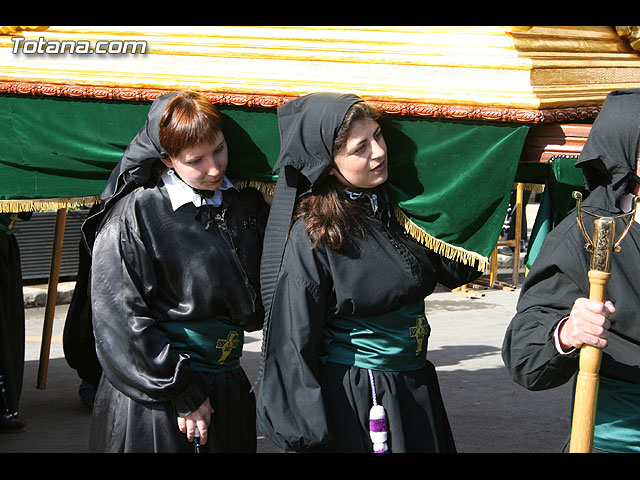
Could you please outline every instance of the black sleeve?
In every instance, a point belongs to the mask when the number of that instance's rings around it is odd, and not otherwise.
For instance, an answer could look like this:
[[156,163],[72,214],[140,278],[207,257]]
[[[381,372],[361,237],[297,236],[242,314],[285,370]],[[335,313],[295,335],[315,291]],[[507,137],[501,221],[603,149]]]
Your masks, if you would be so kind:
[[543,390],[557,387],[569,381],[577,371],[580,354],[564,355],[557,351],[554,341],[554,330],[561,319],[568,316],[576,299],[580,297],[588,297],[589,287],[587,274],[588,266],[585,262],[585,256],[580,252],[584,245],[575,235],[563,228],[557,228],[546,238],[542,248],[533,266],[522,287],[515,314],[506,332],[502,348],[502,358],[514,381],[529,390]]
[[91,291],[92,311],[97,354],[105,374],[112,385],[126,395],[139,402],[173,402],[179,415],[183,416],[197,409],[207,396],[198,376],[190,369],[188,357],[171,352],[168,338],[157,326],[158,321],[153,315],[150,306],[156,287],[156,279],[151,258],[142,242],[125,219],[113,218],[101,229],[94,246],[91,279]]
[[322,332],[327,314],[329,282],[326,274],[313,253],[309,242],[305,245],[293,245],[290,240],[284,260],[287,264],[278,278],[273,297],[271,314],[266,337],[266,352],[264,370],[258,398],[258,417],[262,432],[281,449],[289,451],[302,451],[325,443],[330,439],[318,377]]
[[459,261],[454,260],[439,256],[439,262],[440,266],[437,277],[438,282],[448,288],[452,289],[471,282],[482,276],[482,271],[479,270],[474,266],[467,265]]
[[426,268],[430,270],[433,277],[439,283],[451,289],[455,288],[473,281],[482,275],[482,271],[474,266],[466,264],[457,260],[447,258],[433,250],[423,245],[409,235],[409,234],[403,233],[403,242]]

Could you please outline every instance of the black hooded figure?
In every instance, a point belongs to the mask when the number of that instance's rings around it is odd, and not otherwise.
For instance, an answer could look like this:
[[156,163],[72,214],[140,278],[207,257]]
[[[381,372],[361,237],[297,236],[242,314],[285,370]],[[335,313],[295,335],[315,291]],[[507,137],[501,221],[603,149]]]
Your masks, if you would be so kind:
[[[282,450],[304,452],[454,452],[455,447],[434,367],[426,358],[429,327],[426,319],[424,300],[435,288],[437,281],[453,288],[480,276],[478,270],[444,258],[408,237],[397,222],[383,184],[372,189],[346,188],[337,181],[338,170],[334,142],[349,111],[363,100],[351,94],[315,93],[292,100],[278,109],[281,151],[276,167],[280,172],[265,236],[261,273],[261,284],[266,315],[263,337],[263,356],[258,395],[259,429]],[[326,243],[313,241],[307,230],[309,217],[299,215],[305,201],[325,194],[328,182],[335,182],[338,204],[358,212],[360,230],[348,231],[344,250],[337,250]]]
[[[542,390],[558,387],[575,378],[579,365],[579,348],[568,348],[561,346],[558,328],[576,310],[575,299],[589,299],[589,275],[591,254],[585,249],[585,240],[579,229],[575,209],[547,236],[537,258],[522,286],[516,313],[506,333],[502,350],[503,359],[515,382],[530,390]],[[611,274],[605,296],[615,307],[615,313],[607,313],[610,324],[601,364],[594,442],[594,449],[612,452],[640,452],[640,289],[637,281],[640,268],[640,225],[628,217],[616,219],[615,231],[617,238],[630,220],[633,224],[621,244],[621,251],[612,255]],[[638,194],[637,158],[640,135],[640,89],[611,91],[605,101],[576,164],[583,172],[588,195],[582,203],[583,210],[594,215],[608,217],[622,216],[631,209],[633,196]],[[583,222],[589,237],[593,239],[593,218],[583,213]]]
[[[209,400],[213,411],[207,434],[209,439],[200,449],[206,452],[256,452],[255,398],[249,381],[240,364],[244,332],[260,329],[264,318],[259,286],[259,265],[268,207],[258,190],[247,188],[240,191],[228,184],[217,189],[218,199],[208,204],[206,192],[193,190],[172,170],[155,171],[160,159],[167,157],[159,142],[159,126],[163,112],[176,93],[161,96],[153,102],[144,126],[132,141],[112,175],[102,195],[102,210],[87,219],[83,226],[84,236],[92,252],[91,279],[91,302],[97,354],[103,373],[94,403],[90,450],[97,452],[193,452],[194,446],[178,428],[177,417],[185,417]],[[174,202],[176,188],[190,199],[181,204]]]

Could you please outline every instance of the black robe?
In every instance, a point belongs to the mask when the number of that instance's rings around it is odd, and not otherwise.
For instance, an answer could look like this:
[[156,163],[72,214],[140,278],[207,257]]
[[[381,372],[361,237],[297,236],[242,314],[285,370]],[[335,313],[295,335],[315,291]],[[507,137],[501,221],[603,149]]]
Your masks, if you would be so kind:
[[[83,238],[92,255],[91,278],[91,302],[97,353],[103,372],[94,405],[90,449],[96,451],[159,452],[194,451],[177,427],[177,418],[196,410],[208,396],[214,409],[205,451],[256,451],[255,399],[245,373],[239,366],[243,335],[242,330],[255,330],[261,327],[264,317],[259,284],[259,266],[268,207],[261,194],[254,189],[226,190],[221,208],[196,207],[190,202],[173,211],[165,186],[157,178],[158,159],[167,157],[159,142],[159,123],[165,109],[177,91],[159,96],[151,105],[146,122],[128,146],[102,192],[101,210],[88,217],[82,226]],[[238,368],[207,371],[207,344],[218,353],[218,338],[207,335],[216,327],[229,330],[229,342],[222,340],[220,347],[233,346],[225,362],[232,361]],[[201,334],[201,341],[193,341],[192,331]]]
[[[542,390],[557,387],[572,379],[578,369],[579,351],[569,356],[562,355],[555,349],[553,333],[558,322],[569,314],[575,300],[580,297],[589,298],[589,280],[587,275],[592,255],[584,248],[585,242],[577,224],[574,210],[548,235],[529,274],[523,284],[517,306],[517,312],[507,330],[503,346],[503,358],[515,381],[530,390]],[[611,323],[607,347],[603,351],[601,375],[640,384],[640,292],[636,282],[640,260],[640,226],[635,222],[621,245],[621,251],[612,255],[611,276],[606,292],[606,298],[615,304],[616,312],[610,316]],[[616,223],[616,232],[620,233],[626,224],[619,219]],[[585,220],[585,227],[591,236],[593,231],[593,223]]]
[[[255,403],[249,382],[240,367],[219,372],[202,369],[201,345],[179,337],[182,346],[178,349],[175,334],[193,330],[206,333],[209,326],[222,324],[235,332],[238,341],[233,351],[237,358],[242,348],[242,330],[260,329],[264,316],[259,290],[259,263],[267,207],[260,193],[253,189],[225,190],[222,207],[196,207],[190,202],[173,211],[165,186],[160,180],[157,186],[140,186],[111,204],[101,221],[92,251],[91,300],[97,352],[104,374],[94,403],[91,450],[140,452],[161,451],[188,451],[193,448],[178,430],[176,417],[193,412],[208,396],[214,410],[207,448],[213,451],[255,451]],[[217,340],[209,338],[206,346]]]
[[[579,368],[579,349],[569,355],[561,355],[554,345],[554,332],[560,320],[568,316],[576,299],[589,297],[588,271],[590,267],[591,254],[585,249],[586,242],[578,227],[576,213],[574,209],[546,238],[529,274],[522,285],[516,313],[506,331],[502,349],[503,360],[515,382],[530,390],[542,390],[557,387],[573,379]],[[605,102],[576,165],[582,168],[589,193],[582,205],[584,211],[598,216],[615,217],[624,214],[619,201],[635,186],[636,150],[640,134],[640,90],[613,91]],[[600,371],[601,381],[628,383],[632,390],[640,390],[636,385],[640,384],[640,290],[637,283],[640,260],[640,225],[634,222],[630,231],[621,244],[621,251],[612,255],[611,274],[605,297],[613,302],[617,311],[610,316],[611,325],[607,345],[604,349]],[[593,238],[593,217],[583,213],[583,223],[590,238]],[[616,219],[616,239],[622,232],[629,219]]]
[[13,416],[18,413],[24,373],[25,338],[25,321],[23,291],[19,246],[12,229],[18,214],[0,214],[0,416]]
[[[91,305],[89,297],[89,275],[91,264],[91,257],[85,245],[84,240],[81,239],[78,254],[78,268],[75,286],[65,320],[63,334],[63,347],[65,359],[70,367],[77,371],[78,375],[84,382],[89,383],[90,387],[81,386],[80,388],[91,388],[95,391],[98,385],[102,371],[95,352],[95,343],[91,315]],[[94,214],[100,210],[100,204],[96,203],[89,211],[89,215]],[[91,402],[90,397],[88,393],[82,401]]]
[[225,191],[223,204],[219,209],[203,207],[201,213],[191,202],[173,211],[164,185],[161,181],[156,187],[139,187],[115,202],[104,216],[94,243],[91,282],[91,299],[97,353],[104,372],[95,400],[90,446],[93,451],[162,452],[191,451],[186,436],[178,431],[176,417],[195,411],[208,396],[214,409],[207,451],[255,451],[255,403],[250,384],[241,368],[219,372],[205,371],[194,363],[201,353],[197,343],[175,350],[175,330],[203,328],[196,325],[222,323],[232,325],[239,340],[233,352],[242,353],[242,331],[260,328],[264,316],[259,293],[258,268],[267,207],[260,193],[253,189]]
[[[375,216],[371,211],[366,220],[366,237],[353,235],[348,253],[339,254],[324,246],[313,247],[301,219],[293,224],[284,253],[281,269],[275,287],[269,327],[264,343],[265,364],[258,397],[258,415],[260,428],[267,437],[284,451],[372,452],[372,444],[368,434],[369,411],[372,405],[372,395],[367,369],[322,360],[332,315],[367,317],[379,316],[407,305],[418,304],[435,289],[437,281],[452,288],[476,279],[481,274],[474,269],[444,258],[407,237],[386,204],[381,203],[382,209]],[[389,432],[389,447],[392,452],[437,452],[456,451],[440,392],[435,370],[427,360],[425,367],[403,371],[373,371],[378,402],[386,409]],[[365,206],[370,202],[362,196]]]

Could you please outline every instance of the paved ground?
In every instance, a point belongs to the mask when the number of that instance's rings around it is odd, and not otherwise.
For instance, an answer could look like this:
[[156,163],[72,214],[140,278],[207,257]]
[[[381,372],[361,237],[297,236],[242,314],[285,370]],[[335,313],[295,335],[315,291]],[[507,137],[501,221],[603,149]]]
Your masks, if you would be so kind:
[[[432,334],[429,343],[429,356],[437,368],[445,401],[459,451],[463,453],[560,452],[566,437],[570,422],[570,386],[546,392],[528,392],[511,381],[502,363],[500,349],[505,329],[513,314],[519,291],[492,290],[480,290],[478,298],[471,298],[440,290],[429,298],[427,305]],[[62,331],[68,305],[58,305],[56,314],[47,383],[44,390],[36,388],[37,372],[44,307],[26,308],[27,346],[24,384],[21,402],[21,416],[27,421],[27,431],[19,434],[0,435],[0,453],[19,452],[60,452],[73,453],[86,452],[92,414],[80,402],[77,391],[80,382],[75,372],[67,364],[62,353]],[[250,378],[255,378],[260,346],[260,333],[248,335],[243,364]],[[276,451],[270,442],[259,436],[259,453]]]

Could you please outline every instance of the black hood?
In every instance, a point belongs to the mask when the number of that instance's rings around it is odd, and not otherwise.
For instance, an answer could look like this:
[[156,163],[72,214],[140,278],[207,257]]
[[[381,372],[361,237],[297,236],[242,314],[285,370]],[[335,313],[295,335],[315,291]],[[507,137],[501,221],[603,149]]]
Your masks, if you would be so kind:
[[600,112],[594,122],[590,134],[575,166],[582,168],[585,181],[585,186],[589,194],[583,205],[587,207],[599,208],[611,212],[619,211],[618,203],[622,195],[629,193],[635,184],[636,156],[640,131],[640,88],[611,91],[604,102]]
[[101,195],[100,209],[95,213],[91,214],[83,223],[81,228],[83,240],[88,251],[91,252],[95,238],[106,213],[114,203],[138,186],[147,184],[151,177],[154,162],[164,157],[165,153],[159,143],[159,128],[162,115],[167,105],[179,92],[171,92],[157,98],[153,101],[144,125],[126,148],[122,158],[112,171]]
[[[299,195],[307,192],[324,179],[333,165],[332,150],[335,137],[349,108],[362,100],[354,94],[314,93],[294,99],[279,107],[277,111],[281,146],[280,153],[274,169],[280,169],[265,234],[261,264],[261,285],[263,302],[266,313],[264,325],[264,334],[265,338],[269,323],[271,301],[277,277],[280,271],[287,236],[296,200]],[[258,380],[261,376],[264,363],[262,360]]]
[[307,179],[311,185],[321,182],[328,172],[333,164],[332,149],[335,136],[341,125],[347,112],[352,105],[362,101],[358,96],[350,94],[314,93],[289,101],[277,110],[281,145],[279,157],[274,168],[282,171],[284,166],[291,166]]
[[114,196],[122,186],[124,182],[123,178],[126,173],[136,185],[143,185],[147,183],[151,174],[153,163],[166,155],[160,145],[159,136],[160,121],[167,105],[179,92],[171,92],[156,98],[151,105],[144,125],[127,147],[122,158],[111,173],[107,183],[101,195],[103,201]]

